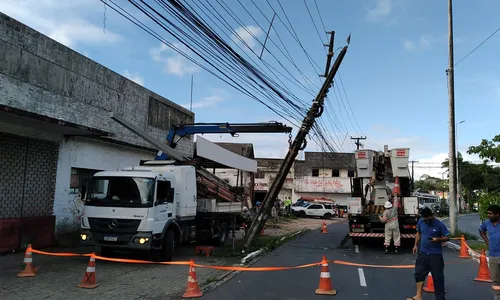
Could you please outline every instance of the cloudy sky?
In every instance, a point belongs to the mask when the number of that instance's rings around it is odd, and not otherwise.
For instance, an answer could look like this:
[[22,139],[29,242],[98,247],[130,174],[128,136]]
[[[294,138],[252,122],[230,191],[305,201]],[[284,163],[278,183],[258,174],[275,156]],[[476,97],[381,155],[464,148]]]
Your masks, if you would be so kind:
[[[356,148],[350,136],[367,135],[365,147],[381,149],[386,143],[390,148],[411,147],[411,158],[420,162],[416,166],[416,175],[429,174],[440,177],[439,163],[447,157],[448,143],[447,50],[447,1],[429,0],[412,1],[408,0],[305,0],[287,0],[282,11],[279,0],[222,0],[211,3],[231,28],[233,34],[225,38],[240,54],[257,61],[261,50],[274,9],[277,14],[263,57],[264,61],[277,68],[282,50],[280,38],[296,64],[296,68],[282,59],[295,81],[303,85],[319,86],[322,82],[315,65],[324,69],[326,56],[322,43],[328,43],[323,28],[336,31],[336,48],[343,46],[349,33],[353,34],[349,51],[341,67],[339,81],[330,91],[322,121],[329,131],[338,152],[349,152]],[[179,104],[190,108],[190,77],[194,74],[193,108],[197,122],[260,122],[273,120],[287,122],[260,103],[236,90],[186,59],[97,0],[1,0],[0,11],[16,19],[122,75]],[[490,138],[497,134],[500,119],[487,113],[498,111],[500,107],[500,62],[497,58],[500,45],[500,34],[494,36],[464,60],[459,61],[499,27],[497,13],[500,9],[500,2],[493,0],[482,0],[473,2],[467,1],[455,1],[455,61],[459,62],[456,68],[456,120],[464,122],[458,126],[458,148],[464,154],[468,146],[478,144],[482,138]],[[258,157],[283,157],[287,150],[287,136],[279,134],[253,134],[232,138],[228,136],[205,136],[213,141],[253,142]],[[181,43],[124,0],[113,0],[158,33],[165,39],[180,49],[189,52]],[[313,95],[284,80],[287,87],[293,94],[309,103]],[[240,22],[233,20],[221,4],[227,3]],[[321,148],[311,140],[306,151],[316,151]],[[286,17],[291,20],[300,44],[292,34]],[[309,13],[320,31],[318,36]],[[466,158],[477,162],[478,158],[465,155]]]

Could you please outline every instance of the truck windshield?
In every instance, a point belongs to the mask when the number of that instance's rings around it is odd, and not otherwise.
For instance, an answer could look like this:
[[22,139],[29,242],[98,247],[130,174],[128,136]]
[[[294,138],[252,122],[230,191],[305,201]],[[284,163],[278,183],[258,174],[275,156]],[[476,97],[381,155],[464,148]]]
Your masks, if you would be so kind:
[[127,177],[94,177],[87,195],[85,205],[94,206],[121,207],[151,207],[153,203],[154,185],[155,180],[151,178]]

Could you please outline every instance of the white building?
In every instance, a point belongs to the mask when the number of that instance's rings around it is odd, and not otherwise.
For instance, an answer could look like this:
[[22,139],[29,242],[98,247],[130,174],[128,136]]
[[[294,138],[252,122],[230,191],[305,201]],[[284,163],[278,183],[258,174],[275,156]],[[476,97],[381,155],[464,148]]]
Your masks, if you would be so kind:
[[[139,164],[140,160],[153,158],[157,150],[130,131],[110,119],[108,114],[112,112],[125,118],[161,140],[165,138],[168,129],[174,124],[193,123],[194,114],[183,108],[108,69],[7,16],[0,12],[0,110],[0,226],[0,253],[22,248],[30,242],[35,247],[49,246],[55,239],[55,228],[60,233],[78,226],[82,203],[78,195],[95,172],[103,170],[116,170],[125,166]],[[177,147],[181,151],[192,153],[192,147]]]
[[[291,170],[286,179],[278,198],[285,201],[289,196],[293,203],[302,197],[325,198],[335,200],[339,206],[347,206],[347,198],[351,196],[351,181],[355,171],[355,162],[354,153],[337,153],[305,152],[304,160],[296,160]],[[258,158],[258,171],[255,177],[255,200],[259,202],[263,200],[270,185],[276,176],[279,168],[282,163],[283,159],[266,159]]]

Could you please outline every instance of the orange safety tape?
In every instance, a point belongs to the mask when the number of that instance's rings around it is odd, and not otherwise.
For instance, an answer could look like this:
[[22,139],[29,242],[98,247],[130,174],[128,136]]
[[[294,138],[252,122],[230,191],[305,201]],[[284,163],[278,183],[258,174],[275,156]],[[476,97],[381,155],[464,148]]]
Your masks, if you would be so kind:
[[381,265],[363,264],[355,263],[343,261],[336,260],[332,260],[331,263],[341,265],[351,266],[362,267],[381,268],[401,269],[411,269],[415,268],[415,265]]
[[95,255],[95,259],[99,260],[115,262],[129,263],[146,264],[154,264],[175,265],[189,265],[192,263],[189,261],[185,261],[165,262],[158,262],[143,260],[126,259],[112,258],[104,257]]
[[313,263],[304,265],[289,267],[244,267],[222,266],[209,266],[205,265],[193,264],[194,267],[205,268],[230,271],[254,271],[252,272],[261,271],[281,271],[285,270],[298,269],[311,267],[321,265],[321,261],[317,263]]
[[[148,264],[177,265],[191,265],[195,267],[231,271],[251,271],[255,272],[264,271],[279,271],[305,268],[317,266],[323,264],[321,262],[289,267],[246,267],[224,266],[213,266],[197,264],[194,264],[190,261],[161,262],[157,262],[144,260],[124,259],[116,258],[111,258],[94,255],[95,259],[99,260],[125,263]],[[359,267],[381,268],[398,269],[413,269],[415,265],[380,265],[364,264],[335,260],[330,260],[329,262],[334,264]],[[52,256],[71,257],[82,257],[80,256],[88,257],[92,254],[62,253],[54,253],[31,249],[32,252],[35,253]],[[444,264],[453,264],[453,262],[447,262]],[[471,248],[466,244],[469,249]]]
[[92,255],[90,254],[83,254],[71,253],[67,253],[61,252],[62,253],[53,252],[55,253],[50,252],[40,251],[41,250],[36,250],[32,248],[31,251],[34,253],[46,255],[50,256],[69,257],[89,257]]

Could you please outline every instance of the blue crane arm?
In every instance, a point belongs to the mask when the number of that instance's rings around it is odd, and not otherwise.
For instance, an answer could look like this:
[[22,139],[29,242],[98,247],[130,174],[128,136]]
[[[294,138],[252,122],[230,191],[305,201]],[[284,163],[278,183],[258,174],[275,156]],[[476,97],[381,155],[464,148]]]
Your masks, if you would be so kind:
[[[214,134],[227,133],[236,136],[240,133],[287,133],[291,134],[292,128],[281,123],[277,122],[269,122],[267,123],[198,123],[172,126],[166,137],[166,142],[170,147],[175,148],[179,140],[187,136],[194,134]],[[156,160],[163,160],[167,159],[167,155],[163,153],[157,155]]]

